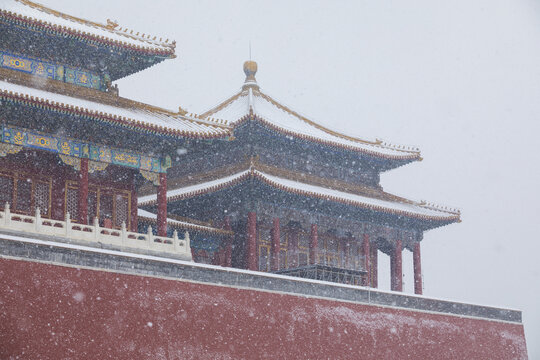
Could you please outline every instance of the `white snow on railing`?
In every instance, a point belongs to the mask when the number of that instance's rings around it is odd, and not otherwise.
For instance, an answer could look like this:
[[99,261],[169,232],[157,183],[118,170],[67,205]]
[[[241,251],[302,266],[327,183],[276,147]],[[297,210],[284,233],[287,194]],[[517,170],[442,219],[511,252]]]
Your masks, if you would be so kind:
[[4,211],[0,211],[0,229],[5,229],[60,237],[97,244],[103,244],[117,246],[129,251],[129,249],[153,251],[177,255],[181,255],[185,258],[192,259],[189,234],[186,231],[183,239],[179,239],[176,229],[172,238],[157,236],[153,235],[151,226],[149,226],[146,234],[143,234],[127,231],[125,222],[123,222],[120,230],[102,227],[99,226],[98,218],[94,218],[94,225],[85,225],[72,222],[68,212],[66,216],[66,221],[61,221],[41,218],[40,210],[37,208],[35,216],[30,216],[11,213],[9,203],[6,203]]

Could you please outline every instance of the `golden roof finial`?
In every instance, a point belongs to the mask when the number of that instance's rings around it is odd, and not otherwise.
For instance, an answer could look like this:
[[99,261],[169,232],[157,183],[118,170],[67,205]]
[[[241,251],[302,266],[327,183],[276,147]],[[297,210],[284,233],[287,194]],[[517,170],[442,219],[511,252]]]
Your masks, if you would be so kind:
[[257,73],[258,67],[256,62],[251,60],[244,62],[243,69],[246,76],[245,82],[243,88],[247,88],[251,87],[257,89],[259,88],[256,81],[255,74]]

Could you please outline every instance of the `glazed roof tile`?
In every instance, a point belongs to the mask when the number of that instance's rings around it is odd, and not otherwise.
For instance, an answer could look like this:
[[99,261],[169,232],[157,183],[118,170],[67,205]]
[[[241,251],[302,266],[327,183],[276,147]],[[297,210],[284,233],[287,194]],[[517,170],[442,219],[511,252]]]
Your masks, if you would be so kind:
[[5,0],[0,2],[0,16],[6,16],[18,19],[27,23],[32,26],[36,26],[54,30],[69,35],[76,35],[90,38],[96,41],[110,44],[111,45],[131,48],[137,50],[146,50],[159,53],[174,54],[175,43],[165,42],[149,35],[139,36],[139,33],[133,34],[133,31],[119,27],[117,23],[107,20],[107,24],[102,24],[68,15],[52,9],[32,1],[24,0]]
[[[10,82],[0,80],[0,96],[15,101],[34,104],[62,112],[70,112],[95,118],[99,121],[103,121],[151,133],[180,137],[208,138],[225,137],[229,134],[229,128],[221,124],[189,117],[163,109],[158,108],[126,99],[118,98],[118,103],[125,102],[127,107],[117,106],[96,101],[70,96]],[[105,95],[114,100],[113,95]]]
[[421,160],[420,150],[414,148],[391,145],[379,140],[369,141],[341,134],[316,123],[304,116],[277,101],[261,91],[253,77],[241,91],[201,115],[204,118],[216,118],[223,119],[233,126],[237,126],[248,119],[250,115],[262,123],[278,132],[308,140],[363,153],[377,157],[408,161]]
[[[426,220],[460,222],[460,213],[456,210],[450,210],[419,202],[403,199],[403,201],[394,201],[379,199],[337,190],[288,179],[266,173],[251,167],[250,169],[217,179],[168,191],[167,196],[169,201],[185,199],[217,191],[237,184],[249,178],[256,178],[270,186],[288,192],[345,204],[370,210]],[[140,206],[155,204],[158,196],[154,194],[138,198],[138,202]]]

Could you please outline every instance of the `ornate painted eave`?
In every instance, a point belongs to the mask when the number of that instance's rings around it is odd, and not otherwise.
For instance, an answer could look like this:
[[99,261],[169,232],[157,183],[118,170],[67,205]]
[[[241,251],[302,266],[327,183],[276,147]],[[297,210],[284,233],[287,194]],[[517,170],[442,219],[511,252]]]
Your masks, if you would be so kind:
[[[167,196],[168,202],[183,200],[211,193],[237,185],[249,179],[255,179],[269,186],[286,192],[311,198],[315,198],[388,214],[422,220],[449,223],[460,222],[460,211],[405,199],[386,193],[390,198],[385,199],[370,197],[363,195],[351,193],[310,184],[273,175],[259,169],[253,162],[248,169],[225,177],[168,191]],[[157,195],[139,197],[139,206],[150,206],[157,203]]]
[[139,33],[119,26],[116,22],[107,20],[107,25],[75,17],[49,8],[40,4],[26,0],[8,0],[10,1],[0,5],[0,16],[18,25],[46,32],[51,32],[71,38],[76,38],[96,45],[122,49],[145,54],[158,55],[169,58],[175,58],[175,42],[164,41],[154,36]]
[[[191,230],[199,232],[214,234],[221,236],[235,235],[233,231],[227,230],[213,227],[208,224],[202,224],[196,220],[186,219],[183,221],[167,218],[168,225],[174,229],[179,230]],[[138,217],[139,221],[143,221],[147,223],[156,224],[157,220],[157,215],[148,211],[142,209],[138,209]]]
[[41,79],[37,83],[34,76],[6,69],[0,69],[0,98],[5,101],[31,106],[59,113],[74,115],[84,118],[124,127],[136,131],[152,134],[183,138],[210,139],[227,137],[231,135],[230,127],[222,123],[198,119],[194,117],[187,116],[181,108],[177,113],[171,111],[99,91],[53,80]]

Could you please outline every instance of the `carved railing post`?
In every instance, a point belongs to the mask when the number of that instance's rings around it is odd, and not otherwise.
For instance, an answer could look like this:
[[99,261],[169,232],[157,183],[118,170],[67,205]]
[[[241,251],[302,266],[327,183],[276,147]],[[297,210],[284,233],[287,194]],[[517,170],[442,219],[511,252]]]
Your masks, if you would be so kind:
[[41,217],[39,207],[36,207],[35,219],[34,224],[35,231],[38,233],[40,233],[41,223]]
[[70,237],[71,233],[71,221],[69,212],[67,212],[66,215],[66,228],[65,233],[66,237]]
[[93,226],[94,238],[96,241],[98,240],[100,235],[100,231],[99,220],[97,216],[95,217],[94,218],[94,222]]
[[153,247],[153,243],[154,241],[153,237],[152,228],[151,226],[148,226],[147,233],[148,241],[148,245],[150,249]]
[[180,242],[178,238],[177,230],[175,229],[173,232],[173,243],[175,252],[180,252]]
[[125,245],[127,241],[127,233],[126,226],[125,222],[122,222],[121,227],[121,241],[122,245]]
[[186,231],[184,235],[185,248],[185,252],[190,254],[191,256],[190,240],[190,236],[188,231]]
[[8,228],[11,224],[11,220],[10,205],[9,203],[6,203],[5,208],[5,224]]

